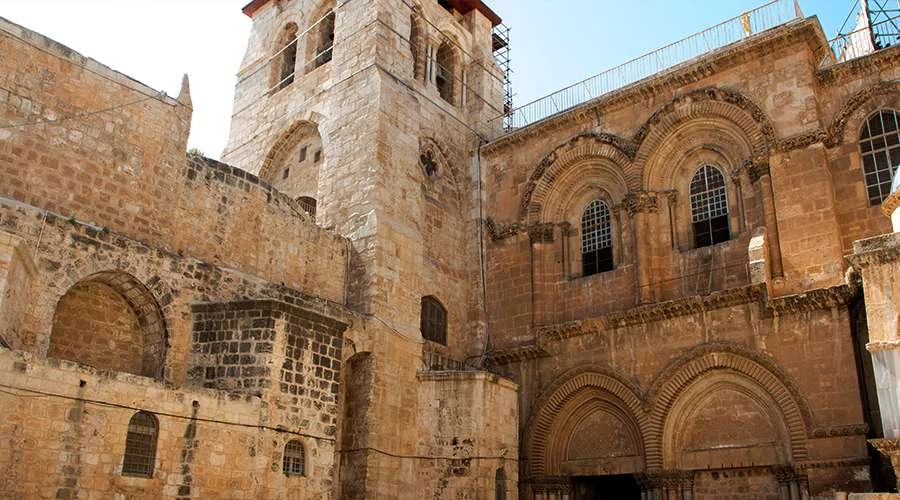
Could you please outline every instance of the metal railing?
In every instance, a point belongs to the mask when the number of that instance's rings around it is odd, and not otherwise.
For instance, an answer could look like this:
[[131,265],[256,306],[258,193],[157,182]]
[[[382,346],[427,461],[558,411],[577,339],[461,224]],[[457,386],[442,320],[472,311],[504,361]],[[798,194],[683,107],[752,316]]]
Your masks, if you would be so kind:
[[764,5],[649,53],[629,61],[527,104],[514,108],[509,112],[492,119],[490,125],[495,129],[501,126],[506,133],[526,126],[633,83],[672,67],[755,34],[804,17],[796,0],[774,0]]
[[840,35],[829,41],[827,52],[819,58],[819,69],[826,68],[835,64],[848,61],[900,43],[900,10],[897,13],[887,18],[849,33]]

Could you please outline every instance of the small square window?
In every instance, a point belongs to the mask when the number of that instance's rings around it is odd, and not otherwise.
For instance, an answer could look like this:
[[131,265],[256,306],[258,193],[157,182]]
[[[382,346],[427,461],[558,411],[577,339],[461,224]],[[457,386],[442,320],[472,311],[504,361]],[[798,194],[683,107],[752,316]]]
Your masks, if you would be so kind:
[[282,178],[284,179],[288,178],[289,174],[289,168],[285,168],[283,171]]
[[314,153],[314,163],[319,163],[321,160],[321,150],[319,150]]
[[300,149],[299,154],[298,161],[301,162],[305,161],[307,154],[307,146],[304,146]]

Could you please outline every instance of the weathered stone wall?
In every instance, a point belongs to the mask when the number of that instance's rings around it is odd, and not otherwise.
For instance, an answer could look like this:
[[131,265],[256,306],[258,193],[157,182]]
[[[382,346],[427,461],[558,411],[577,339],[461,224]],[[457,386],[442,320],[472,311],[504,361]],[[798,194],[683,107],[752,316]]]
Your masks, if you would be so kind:
[[24,248],[24,240],[5,232],[0,232],[0,297],[4,297],[0,305],[0,340],[5,347],[20,348],[25,334],[24,330],[26,322],[25,316],[30,298],[30,285],[35,272],[35,267],[30,256]]
[[187,86],[178,101],[165,96],[40,35],[3,20],[0,24],[4,56],[0,72],[0,121],[23,126],[6,128],[0,137],[0,197],[12,199],[97,225],[174,253],[180,252],[216,264],[236,269],[343,302],[347,256],[346,242],[310,223],[297,206],[255,176],[214,162],[195,159],[186,163],[185,154],[191,110]]

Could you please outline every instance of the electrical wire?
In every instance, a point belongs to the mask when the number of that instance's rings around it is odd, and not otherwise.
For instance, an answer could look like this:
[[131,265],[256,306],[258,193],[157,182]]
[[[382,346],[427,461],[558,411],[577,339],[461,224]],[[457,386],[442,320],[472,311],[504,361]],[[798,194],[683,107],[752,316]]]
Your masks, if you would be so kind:
[[[152,99],[159,100],[166,94],[162,92],[154,96],[147,96],[131,101],[104,108],[71,115],[67,115],[52,119],[44,119],[11,124],[0,126],[0,129],[8,129],[38,125],[52,124],[70,120],[80,120],[95,115],[112,111],[144,102]],[[7,89],[0,88],[2,90],[13,93]]]

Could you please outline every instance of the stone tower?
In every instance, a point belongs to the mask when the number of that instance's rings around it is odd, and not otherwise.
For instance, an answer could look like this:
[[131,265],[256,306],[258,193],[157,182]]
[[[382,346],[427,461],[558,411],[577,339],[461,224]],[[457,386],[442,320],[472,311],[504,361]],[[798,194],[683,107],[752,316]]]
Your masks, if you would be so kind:
[[[349,357],[344,366],[340,482],[358,490],[340,492],[351,497],[372,495],[372,487],[391,491],[400,486],[417,484],[429,461],[411,467],[409,457],[421,454],[422,441],[443,439],[418,406],[453,399],[472,411],[471,402],[444,396],[446,383],[427,379],[427,369],[474,366],[485,349],[483,293],[479,243],[480,211],[478,147],[489,132],[486,123],[503,112],[502,74],[492,58],[492,28],[500,19],[482,2],[383,0],[339,3],[332,0],[254,0],[243,9],[254,20],[247,50],[238,74],[230,137],[222,161],[253,173],[301,203],[322,227],[331,228],[351,241],[346,305],[368,318],[364,334],[350,339]],[[506,410],[515,413],[515,394],[504,385]],[[485,488],[494,483],[496,464],[484,468]],[[452,448],[466,429],[458,429],[442,444]],[[506,429],[505,447],[515,447],[515,429]],[[468,426],[477,425],[481,417],[458,419]],[[476,404],[487,415],[500,411]],[[514,468],[502,472],[512,482]],[[419,328],[428,323],[425,338]]]

